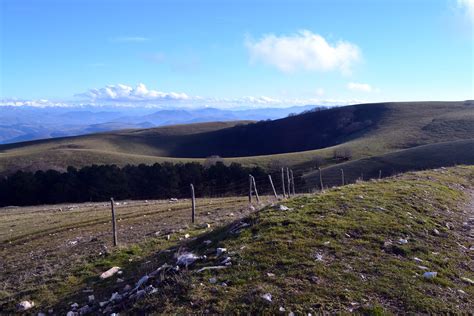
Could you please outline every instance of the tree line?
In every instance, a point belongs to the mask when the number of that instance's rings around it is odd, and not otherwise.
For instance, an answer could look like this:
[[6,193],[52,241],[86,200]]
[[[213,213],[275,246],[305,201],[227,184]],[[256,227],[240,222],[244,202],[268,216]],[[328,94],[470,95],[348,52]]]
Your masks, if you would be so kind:
[[[21,206],[29,205],[105,201],[113,197],[118,200],[125,199],[149,199],[188,198],[190,194],[190,183],[194,185],[197,196],[218,196],[243,195],[248,193],[248,178],[249,174],[260,180],[258,184],[259,193],[271,193],[270,181],[264,181],[268,174],[260,167],[244,167],[236,162],[229,165],[219,162],[209,166],[204,166],[198,162],[179,164],[166,163],[150,165],[128,165],[122,168],[115,165],[94,165],[81,168],[68,167],[66,173],[53,170],[31,172],[19,171],[0,180],[0,206],[16,205]],[[298,183],[303,180],[296,174],[294,182]],[[275,177],[280,178],[276,172]]]

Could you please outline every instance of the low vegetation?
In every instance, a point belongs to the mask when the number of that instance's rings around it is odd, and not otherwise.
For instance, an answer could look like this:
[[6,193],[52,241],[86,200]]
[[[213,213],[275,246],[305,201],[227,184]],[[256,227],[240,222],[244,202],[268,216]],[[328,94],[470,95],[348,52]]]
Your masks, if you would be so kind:
[[[152,238],[146,243],[120,249],[103,258],[96,259],[68,271],[67,277],[49,282],[39,289],[23,292],[23,299],[38,300],[37,311],[52,308],[56,311],[67,312],[74,301],[81,306],[87,303],[87,295],[82,290],[92,291],[99,301],[108,300],[113,292],[121,292],[126,283],[134,285],[141,277],[166,263],[175,264],[177,254],[189,252],[206,257],[180,272],[165,284],[151,278],[148,284],[161,285],[157,291],[137,301],[126,301],[113,307],[114,311],[169,313],[294,313],[298,314],[323,312],[342,313],[353,311],[369,314],[394,313],[432,313],[437,314],[467,312],[474,310],[473,299],[472,232],[474,228],[473,195],[474,167],[454,167],[407,174],[378,181],[362,182],[328,190],[318,195],[304,195],[272,205],[238,220],[232,224],[204,232],[198,227],[190,227],[191,239],[165,241]],[[121,265],[123,283],[116,283],[117,276],[102,282],[97,275],[114,265]],[[200,268],[219,265],[227,255],[233,264],[222,269],[197,272]],[[215,248],[226,248],[225,254],[217,257]],[[425,277],[424,272],[436,272],[436,277]]]

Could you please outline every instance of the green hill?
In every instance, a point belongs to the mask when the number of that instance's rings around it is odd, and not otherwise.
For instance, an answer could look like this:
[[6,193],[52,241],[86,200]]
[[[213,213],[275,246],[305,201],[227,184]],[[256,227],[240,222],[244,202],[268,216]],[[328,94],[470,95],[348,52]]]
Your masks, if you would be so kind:
[[[474,164],[474,139],[464,140],[424,145],[393,152],[383,155],[376,156],[345,162],[322,169],[323,186],[333,186],[340,185],[342,181],[341,169],[343,170],[346,183],[351,183],[361,178],[368,179],[378,178],[380,176],[385,177],[408,171],[420,170],[466,164]],[[311,171],[304,176],[307,183],[319,188],[319,171]]]
[[282,119],[255,123],[241,122],[195,124],[148,129],[129,130],[55,139],[12,144],[0,146],[0,172],[10,171],[18,169],[41,169],[50,168],[63,169],[69,165],[81,166],[93,163],[113,163],[121,165],[128,163],[150,163],[164,161],[180,161],[190,159],[200,159],[213,155],[225,157],[230,161],[237,161],[247,164],[258,164],[267,166],[277,162],[295,166],[310,162],[315,156],[330,157],[334,148],[347,148],[351,150],[354,158],[363,158],[421,145],[474,138],[474,104],[471,100],[463,102],[417,102],[362,104],[306,113]]

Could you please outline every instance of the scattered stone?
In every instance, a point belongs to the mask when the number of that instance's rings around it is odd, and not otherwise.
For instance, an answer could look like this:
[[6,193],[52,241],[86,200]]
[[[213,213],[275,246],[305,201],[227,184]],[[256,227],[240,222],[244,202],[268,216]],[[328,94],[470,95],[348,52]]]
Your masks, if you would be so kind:
[[249,208],[251,211],[255,211],[255,207],[251,205],[250,204]]
[[95,301],[95,296],[93,295],[89,295],[88,298],[89,303],[91,303]]
[[219,256],[228,251],[227,250],[226,248],[217,248],[216,252],[217,256]]
[[197,260],[201,258],[192,253],[185,253],[181,255],[180,255],[177,260],[177,265],[179,266],[183,266],[187,267],[192,264]]
[[168,235],[170,234],[166,235],[165,239],[168,240],[170,240],[170,235]]
[[125,291],[129,291],[133,288],[128,284],[126,285],[125,286],[123,290]]
[[267,276],[271,278],[276,276],[275,275],[274,273],[273,273],[267,273]]
[[214,277],[213,277],[209,279],[209,281],[212,285],[213,284],[217,283],[217,279]]
[[172,198],[168,201],[172,203],[174,202],[178,202],[178,199],[176,198]]
[[226,287],[228,286],[227,283],[223,282],[222,281],[221,286]]
[[116,274],[120,269],[120,267],[113,267],[108,270],[102,273],[100,276],[101,280],[106,279]]
[[423,262],[423,260],[417,257],[414,257],[413,260],[417,262],[421,262],[419,263]]
[[71,308],[76,309],[80,306],[79,305],[78,303],[74,303],[70,305]]
[[141,287],[149,280],[149,276],[147,275],[146,275],[141,278],[140,279],[136,284],[136,288],[140,288]]
[[69,312],[65,315],[68,316],[75,316],[78,314],[76,312],[72,311],[67,311]]
[[437,272],[425,272],[423,275],[424,278],[428,279],[432,279],[436,277],[437,276]]
[[279,205],[279,210],[282,211],[287,211],[291,209],[284,205]]
[[185,234],[184,237],[186,239],[188,239],[190,236],[190,234]]
[[107,301],[102,301],[104,302],[99,302],[99,306],[102,307],[106,306],[109,302]]
[[466,293],[466,292],[460,289],[458,289],[458,293],[465,295]]
[[318,261],[323,261],[323,255],[320,253],[316,253],[314,256],[315,260]]
[[116,283],[120,283],[124,282],[124,280],[120,278],[117,278]]
[[284,307],[280,306],[279,309],[280,312],[285,312],[286,311]]
[[261,296],[262,298],[263,299],[268,302],[271,303],[272,301],[272,295],[270,293],[266,293]]
[[417,267],[422,270],[428,270],[429,268],[425,266],[418,265]]
[[433,229],[433,233],[436,235],[440,235],[439,229],[438,231],[435,227],[435,229]]
[[225,259],[221,261],[221,264],[225,264],[229,262],[231,262],[231,257],[226,257]]
[[209,267],[204,267],[200,269],[199,269],[195,272],[199,273],[204,272],[202,271],[213,270],[218,270],[226,268],[228,266],[207,266]]
[[84,306],[80,308],[78,312],[79,312],[79,315],[85,315],[91,312],[91,307],[88,305],[84,305]]
[[408,240],[404,238],[400,238],[399,240],[399,244],[403,244],[401,245],[406,244],[408,243]]
[[364,196],[363,195],[359,195],[358,198],[360,199],[364,199]]
[[462,280],[467,283],[471,285],[474,285],[474,281],[470,279],[465,277],[461,277],[461,281]]
[[114,292],[111,297],[109,301],[112,302],[120,302],[122,299],[122,294],[121,296],[118,292]]
[[325,243],[324,241],[324,245],[329,245],[330,243],[330,241],[326,241]]
[[24,300],[26,301],[21,301],[17,306],[17,310],[20,311],[25,311],[35,306],[33,301],[28,301]]
[[202,242],[206,245],[209,245],[213,242],[210,240],[206,240]]
[[290,311],[291,312],[287,315],[290,316],[295,316],[295,314],[294,313]]

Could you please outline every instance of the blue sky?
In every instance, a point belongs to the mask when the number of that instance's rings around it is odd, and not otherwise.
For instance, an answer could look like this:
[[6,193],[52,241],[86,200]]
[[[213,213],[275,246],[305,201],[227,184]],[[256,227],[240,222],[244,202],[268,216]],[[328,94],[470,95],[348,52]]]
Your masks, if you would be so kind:
[[99,0],[91,1],[1,0],[1,39],[0,98],[3,104],[30,105],[65,105],[82,103],[127,105],[176,106],[286,106],[311,103],[331,104],[360,102],[416,100],[458,100],[473,99],[474,47],[474,0],[397,0],[267,1],[263,0],[189,1],[151,1]]

